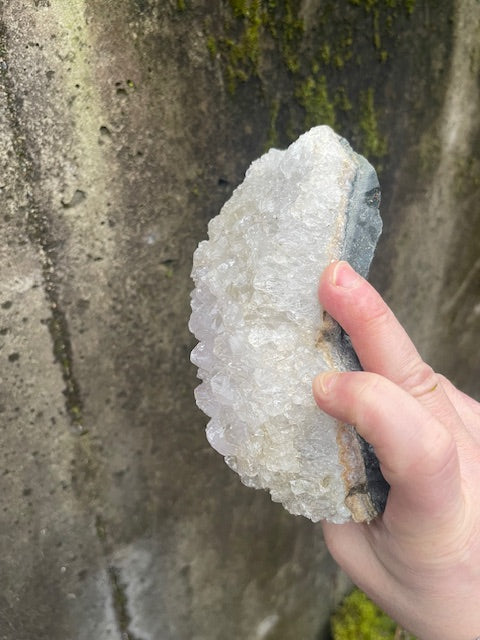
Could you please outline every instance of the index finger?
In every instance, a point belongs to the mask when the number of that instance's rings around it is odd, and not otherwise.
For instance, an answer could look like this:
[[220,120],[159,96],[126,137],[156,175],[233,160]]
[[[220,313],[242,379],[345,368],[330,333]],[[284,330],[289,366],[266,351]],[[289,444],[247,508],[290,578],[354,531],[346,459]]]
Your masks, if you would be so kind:
[[444,421],[453,428],[462,430],[461,422],[453,406],[445,393],[438,376],[423,360],[407,334],[391,310],[374,288],[345,262],[341,261],[332,264],[325,270],[320,281],[319,292],[320,301],[329,314],[334,317],[349,335],[355,350],[364,369],[384,376],[418,399],[425,406],[433,411],[437,418]]
[[348,263],[341,261],[330,265],[325,270],[320,281],[319,292],[320,301],[330,315],[334,317],[348,334],[364,369],[383,375],[399,385],[405,369],[422,360],[418,352],[405,331],[388,306],[370,284],[352,269]]

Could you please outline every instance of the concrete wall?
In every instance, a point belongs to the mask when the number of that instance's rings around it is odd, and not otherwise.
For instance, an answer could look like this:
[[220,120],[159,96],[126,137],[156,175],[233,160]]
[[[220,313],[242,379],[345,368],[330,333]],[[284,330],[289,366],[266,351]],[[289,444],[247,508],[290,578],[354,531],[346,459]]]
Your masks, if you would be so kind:
[[0,640],[116,640],[317,639],[326,628],[329,612],[348,585],[325,551],[319,527],[287,514],[265,494],[246,489],[205,442],[205,418],[193,404],[194,370],[187,361],[193,342],[188,329],[191,256],[209,221],[238,183],[250,161],[271,144],[283,145],[313,123],[331,122],[382,169],[385,230],[371,274],[432,361],[472,391],[478,378],[478,265],[480,226],[478,195],[478,24],[479,5],[473,0],[431,2],[364,3],[307,1],[270,3],[269,15],[260,15],[256,3],[160,0],[28,0],[0,2],[0,380],[0,518]]

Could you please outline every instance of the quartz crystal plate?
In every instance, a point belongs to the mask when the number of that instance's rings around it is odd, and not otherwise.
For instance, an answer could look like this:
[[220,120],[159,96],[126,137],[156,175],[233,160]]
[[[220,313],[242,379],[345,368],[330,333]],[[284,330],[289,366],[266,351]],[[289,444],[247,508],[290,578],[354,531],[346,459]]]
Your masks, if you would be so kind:
[[373,450],[353,429],[318,410],[311,392],[312,379],[321,371],[360,369],[349,339],[318,304],[317,289],[320,274],[332,260],[344,259],[366,277],[381,229],[379,184],[373,167],[327,126],[312,128],[284,151],[273,149],[251,164],[242,183],[208,227],[208,240],[201,242],[194,254],[192,277],[194,282],[190,328],[199,341],[191,356],[202,382],[195,392],[197,404],[209,417],[207,439],[248,487],[269,489],[273,500],[280,502],[293,514],[300,514],[316,521],[323,519],[339,523],[349,520],[369,521],[384,508],[388,487],[382,477]]

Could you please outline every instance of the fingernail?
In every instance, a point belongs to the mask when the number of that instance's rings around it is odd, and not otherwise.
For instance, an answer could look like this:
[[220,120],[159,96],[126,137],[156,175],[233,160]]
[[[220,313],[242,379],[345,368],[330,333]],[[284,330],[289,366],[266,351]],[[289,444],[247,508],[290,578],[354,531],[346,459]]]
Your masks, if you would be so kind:
[[315,380],[315,384],[316,388],[320,390],[324,394],[328,394],[331,390],[337,376],[337,372],[326,372],[318,375]]
[[333,271],[332,278],[332,283],[336,286],[349,289],[353,288],[359,284],[361,280],[361,278],[350,266],[347,262],[343,261],[339,261],[336,265]]

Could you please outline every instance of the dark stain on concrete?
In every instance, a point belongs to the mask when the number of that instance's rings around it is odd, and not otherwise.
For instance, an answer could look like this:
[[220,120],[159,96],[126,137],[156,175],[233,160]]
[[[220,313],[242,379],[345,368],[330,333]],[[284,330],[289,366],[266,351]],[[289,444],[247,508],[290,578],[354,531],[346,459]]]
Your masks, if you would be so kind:
[[[65,405],[73,430],[79,434],[85,432],[82,423],[82,411],[83,405],[79,386],[73,370],[73,356],[68,324],[65,313],[61,306],[58,292],[59,280],[56,268],[56,243],[50,231],[49,217],[48,212],[41,209],[34,197],[34,186],[38,178],[37,171],[29,150],[28,142],[21,127],[19,113],[22,105],[6,70],[0,75],[7,97],[7,112],[11,129],[13,133],[12,138],[15,152],[21,172],[20,178],[31,187],[27,191],[26,233],[30,241],[36,248],[41,261],[44,283],[44,291],[49,303],[51,314],[48,325],[51,336],[54,356],[61,369],[64,382]],[[8,70],[7,40],[8,36],[6,27],[2,19],[0,23],[0,57]],[[74,206],[84,199],[85,193],[76,190],[71,202],[63,206]]]

